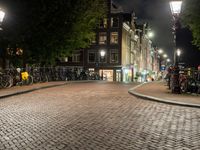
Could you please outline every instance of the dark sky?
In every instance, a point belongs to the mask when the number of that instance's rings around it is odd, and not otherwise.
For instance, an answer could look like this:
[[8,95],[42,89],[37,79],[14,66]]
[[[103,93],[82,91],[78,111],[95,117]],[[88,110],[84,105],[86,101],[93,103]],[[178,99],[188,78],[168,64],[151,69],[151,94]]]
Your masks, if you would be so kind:
[[[172,17],[169,4],[169,0],[114,0],[124,8],[124,10],[129,12],[134,11],[136,14],[137,19],[136,22],[143,22],[147,21],[149,23],[152,30],[155,34],[155,36],[152,40],[154,44],[160,48],[162,48],[170,57],[172,59],[174,49],[175,45],[173,41],[172,29],[171,29],[173,24]],[[200,52],[196,47],[191,45],[192,36],[191,35],[190,31],[186,29],[182,29],[180,42],[182,42],[182,46],[181,47],[183,50],[182,58],[181,60],[186,63],[190,66],[197,66],[200,62]]]

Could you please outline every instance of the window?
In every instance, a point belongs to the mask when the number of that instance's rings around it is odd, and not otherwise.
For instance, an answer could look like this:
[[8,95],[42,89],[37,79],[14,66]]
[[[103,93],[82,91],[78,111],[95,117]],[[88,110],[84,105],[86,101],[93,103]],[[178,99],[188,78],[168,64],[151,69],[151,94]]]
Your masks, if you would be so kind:
[[96,44],[96,33],[93,38],[92,36],[91,43],[92,44]]
[[99,24],[100,28],[107,28],[107,19],[105,18],[100,20],[100,26]]
[[118,63],[119,61],[119,54],[118,50],[111,50],[110,55],[110,63]]
[[90,63],[94,63],[96,59],[96,53],[93,51],[89,51],[88,54],[88,62]]
[[111,27],[115,27],[113,28],[119,27],[119,18],[115,17],[112,17],[111,20]]
[[118,32],[111,32],[110,39],[110,43],[113,44],[118,44]]
[[80,54],[72,54],[72,62],[80,62]]
[[105,32],[100,32],[99,35],[99,44],[106,44],[107,42],[107,33]]

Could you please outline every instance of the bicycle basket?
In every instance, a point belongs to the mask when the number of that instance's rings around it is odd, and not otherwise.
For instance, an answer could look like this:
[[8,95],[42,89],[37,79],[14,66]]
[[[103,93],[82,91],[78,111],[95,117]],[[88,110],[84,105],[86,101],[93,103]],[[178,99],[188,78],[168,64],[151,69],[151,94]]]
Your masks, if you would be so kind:
[[21,74],[22,80],[27,80],[29,75],[28,72],[22,72]]

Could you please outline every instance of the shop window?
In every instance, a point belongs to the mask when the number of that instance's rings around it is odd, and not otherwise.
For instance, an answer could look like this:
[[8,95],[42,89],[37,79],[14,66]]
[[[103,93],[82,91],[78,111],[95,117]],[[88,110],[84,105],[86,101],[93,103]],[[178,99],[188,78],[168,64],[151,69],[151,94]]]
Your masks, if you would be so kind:
[[119,54],[118,50],[111,50],[110,55],[110,63],[118,63],[119,61]]
[[118,32],[111,32],[110,39],[110,43],[113,44],[118,44]]
[[117,17],[112,17],[111,20],[111,27],[115,28],[119,27],[119,18]]
[[100,32],[99,35],[99,44],[106,44],[107,42],[107,33],[105,32]]

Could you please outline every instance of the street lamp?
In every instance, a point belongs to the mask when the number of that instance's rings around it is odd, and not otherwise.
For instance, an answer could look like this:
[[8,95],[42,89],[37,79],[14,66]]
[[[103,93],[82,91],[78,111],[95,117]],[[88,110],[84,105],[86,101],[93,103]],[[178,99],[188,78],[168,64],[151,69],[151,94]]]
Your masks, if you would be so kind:
[[175,1],[171,1],[170,4],[170,8],[173,15],[179,15],[181,11],[182,1],[181,0],[177,0]]
[[2,23],[5,15],[5,13],[0,7],[0,23]]
[[174,22],[173,29],[174,30],[173,33],[175,33],[174,36],[175,43],[174,56],[174,69],[172,73],[172,93],[180,93],[179,76],[179,71],[178,62],[177,58],[178,60],[178,54],[180,57],[180,51],[176,51],[177,47],[177,31],[179,28],[180,23],[179,22],[179,15],[181,11],[182,1],[183,0],[173,0],[175,1],[170,1],[170,7],[173,17]]
[[166,54],[164,54],[163,57],[166,58],[169,56]]
[[177,56],[179,57],[181,54],[181,50],[179,49],[177,49]]
[[[103,60],[104,60],[106,53],[106,51],[104,50],[100,50],[100,59]],[[103,79],[103,69],[102,67],[101,76],[102,81]]]
[[159,54],[162,54],[163,52],[162,48],[161,50],[160,48],[158,51]]
[[[174,22],[174,27],[173,27],[175,35],[174,36],[175,44],[177,48],[177,41],[176,43],[177,39],[177,31],[178,27],[177,22],[178,24],[178,18],[181,11],[182,1],[183,0],[176,0],[174,1],[170,1],[170,8],[173,16]],[[174,52],[174,65],[178,65],[177,62],[177,55],[175,51]]]
[[[0,7],[0,26],[2,24],[5,14],[5,13]],[[2,30],[1,26],[0,29],[1,30]]]
[[106,53],[105,50],[101,50],[100,53],[101,58],[104,58]]
[[154,33],[151,31],[149,31],[148,34],[147,34],[149,38],[153,38],[154,37]]
[[179,64],[180,54],[181,56],[181,50],[179,49],[178,48],[176,52],[177,56],[177,64]]

